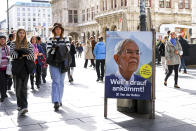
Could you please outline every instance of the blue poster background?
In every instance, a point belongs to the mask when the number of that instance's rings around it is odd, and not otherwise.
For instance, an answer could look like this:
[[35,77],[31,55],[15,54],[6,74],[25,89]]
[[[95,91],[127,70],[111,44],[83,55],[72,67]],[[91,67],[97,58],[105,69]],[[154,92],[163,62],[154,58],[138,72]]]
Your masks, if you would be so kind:
[[[148,78],[149,79],[142,78],[139,73],[139,70],[142,65],[147,64],[151,66],[152,68],[152,33],[150,32],[122,32],[114,31],[116,32],[111,31],[113,32],[106,32],[106,66],[105,87],[105,97],[108,98],[120,98],[139,99],[143,99],[147,100],[151,99],[152,77]],[[124,84],[120,83],[120,81],[115,75],[118,70],[118,67],[113,57],[114,55],[114,49],[117,43],[125,39],[130,39],[134,40],[137,44],[141,53],[139,65],[137,71],[134,73],[138,76],[135,76],[135,81],[138,81],[138,83],[132,83],[127,86]]]

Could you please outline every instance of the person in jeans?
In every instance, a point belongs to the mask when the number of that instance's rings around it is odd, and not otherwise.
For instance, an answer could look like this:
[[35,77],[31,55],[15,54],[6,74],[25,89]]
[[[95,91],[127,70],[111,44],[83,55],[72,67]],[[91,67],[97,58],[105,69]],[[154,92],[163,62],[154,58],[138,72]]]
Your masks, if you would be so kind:
[[170,33],[171,37],[167,42],[165,48],[165,55],[166,63],[168,67],[168,71],[165,78],[164,83],[165,86],[167,86],[167,81],[170,76],[170,74],[171,76],[173,69],[175,73],[174,78],[175,83],[174,86],[176,88],[181,88],[178,85],[178,68],[181,61],[180,59],[180,55],[182,55],[182,48],[179,42],[176,38],[176,36],[175,32]]
[[[69,50],[69,41],[68,37],[66,40],[63,36],[64,32],[64,29],[60,23],[55,23],[52,30],[53,37],[49,39],[48,43],[47,44],[47,50],[48,54],[47,61],[49,65],[49,68],[52,81],[52,103],[54,103],[54,107],[55,111],[58,111],[60,106],[62,106],[62,99],[64,90],[64,86],[65,72],[62,72],[62,63],[63,65],[66,60],[65,59],[61,61],[58,59],[62,59],[58,57],[57,54],[63,47],[63,49],[65,48]],[[49,60],[50,56],[52,58],[50,62]],[[66,53],[61,53],[64,54]],[[64,57],[63,55],[62,57]]]
[[[27,91],[27,85],[29,76],[29,72],[27,71],[27,67],[24,65],[21,64],[26,60],[30,60],[30,61],[34,62],[34,52],[33,47],[31,43],[27,42],[26,31],[23,29],[18,29],[16,35],[16,40],[10,46],[10,53],[13,60],[13,62],[14,62],[18,61],[22,63],[20,64],[16,67],[12,66],[13,76],[14,74],[14,80],[16,87],[16,93],[18,110],[20,115],[24,115],[27,111],[28,113]],[[16,71],[15,70],[19,70],[21,71],[17,73],[13,73]]]
[[184,57],[189,55],[189,54],[188,50],[189,46],[188,42],[181,36],[179,36],[179,41],[181,45],[183,51],[183,55],[181,57],[181,63],[179,68],[179,72],[181,72],[182,67],[184,69],[184,73],[187,74],[187,71],[184,58],[186,58]]
[[6,70],[8,63],[9,59],[8,61],[9,55],[9,48],[6,44],[6,37],[4,36],[0,36],[0,88],[1,98],[0,102],[3,102],[4,100],[7,96],[6,92],[7,90],[7,79]]
[[[106,47],[104,42],[103,41],[103,37],[99,37],[98,39],[99,41],[95,46],[93,53],[94,53],[96,60],[96,64],[97,80],[95,81],[103,81],[104,73],[105,69],[104,71],[105,63],[105,53]],[[101,67],[101,74],[100,71],[100,65]]]

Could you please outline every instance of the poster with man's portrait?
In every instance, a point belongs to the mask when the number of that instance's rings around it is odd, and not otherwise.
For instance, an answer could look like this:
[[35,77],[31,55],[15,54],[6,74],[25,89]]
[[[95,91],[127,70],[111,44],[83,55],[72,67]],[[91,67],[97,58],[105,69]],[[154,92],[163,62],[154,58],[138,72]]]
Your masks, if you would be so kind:
[[149,100],[151,99],[152,81],[152,32],[106,32],[106,64],[105,87],[105,98],[121,98]]

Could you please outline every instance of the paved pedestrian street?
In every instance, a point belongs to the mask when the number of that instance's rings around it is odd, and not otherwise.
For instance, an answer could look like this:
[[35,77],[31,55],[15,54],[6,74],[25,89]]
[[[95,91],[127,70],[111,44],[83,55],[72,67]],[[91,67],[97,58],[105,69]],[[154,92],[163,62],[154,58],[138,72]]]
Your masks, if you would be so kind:
[[29,88],[28,93],[28,109],[29,111],[25,117],[18,117],[15,93],[13,89],[7,93],[9,97],[2,103],[0,103],[0,131],[29,131],[31,130],[40,131],[107,131],[111,130],[118,131],[128,131],[126,130],[135,131],[196,131],[196,87],[195,83],[196,79],[196,69],[188,69],[188,74],[179,73],[179,83],[180,89],[173,88],[174,82],[173,74],[169,79],[167,88],[163,84],[164,76],[165,76],[161,66],[157,66],[156,69],[156,119],[143,118],[142,116],[134,115],[128,116],[117,111],[116,104],[116,99],[108,99],[108,119],[104,119],[104,83],[96,82],[96,71],[91,67],[86,68],[88,69],[83,68],[84,60],[83,58],[76,58],[77,66],[74,71],[74,80],[73,85],[69,83],[66,75],[63,101],[63,105],[59,112],[54,112],[53,104],[51,102],[51,81],[49,71],[46,84],[42,84],[40,89],[35,89],[33,92],[30,88],[30,83],[28,84]]

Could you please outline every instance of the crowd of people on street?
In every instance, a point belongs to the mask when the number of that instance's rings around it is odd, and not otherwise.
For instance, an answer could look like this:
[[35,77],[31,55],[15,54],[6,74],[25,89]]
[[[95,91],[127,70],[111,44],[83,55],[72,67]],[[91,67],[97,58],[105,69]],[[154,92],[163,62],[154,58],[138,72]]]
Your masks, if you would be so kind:
[[0,37],[0,89],[1,97],[0,101],[3,102],[8,96],[6,91],[11,90],[12,85],[16,95],[17,101],[17,109],[20,115],[25,115],[28,111],[28,101],[27,97],[28,85],[28,80],[30,78],[31,90],[33,90],[41,88],[41,83],[46,84],[47,68],[49,68],[49,70],[52,82],[51,96],[52,102],[54,105],[54,110],[57,112],[62,105],[62,100],[64,89],[64,81],[66,73],[71,84],[74,80],[73,75],[74,71],[74,67],[76,67],[76,58],[81,58],[84,51],[84,68],[87,68],[88,60],[90,60],[92,64],[88,67],[93,67],[97,73],[97,81],[103,82],[104,73],[105,67],[105,44],[103,41],[103,37],[99,37],[98,42],[96,42],[94,37],[92,36],[88,39],[86,43],[82,44],[80,42],[72,40],[69,36],[64,36],[64,29],[60,23],[54,23],[51,34],[54,35],[45,42],[42,41],[40,36],[32,36],[28,42],[26,30],[22,28],[19,28],[16,33],[10,34],[8,39],[6,43],[6,36],[2,35]]
[[[31,90],[35,90],[35,84],[37,89],[41,88],[41,83],[46,84],[47,68],[49,68],[49,70],[52,82],[51,98],[54,105],[54,110],[57,112],[62,105],[62,101],[64,89],[64,81],[66,73],[71,84],[74,80],[73,73],[76,66],[76,58],[81,58],[83,52],[84,54],[84,68],[91,67],[96,71],[97,78],[96,82],[103,82],[105,73],[105,68],[106,46],[103,41],[103,37],[99,37],[97,42],[93,35],[88,39],[86,43],[82,44],[80,42],[72,40],[69,36],[64,37],[64,30],[63,26],[59,23],[55,23],[53,26],[52,31],[53,36],[49,38],[47,42],[43,43],[40,36],[32,36],[29,43],[27,39],[27,34],[25,29],[21,28],[17,30],[16,34],[10,34],[8,39],[6,43],[6,36],[0,35],[0,91],[1,97],[0,101],[3,103],[7,96],[7,90],[11,90],[12,84],[16,94],[18,110],[20,115],[24,115],[28,110],[28,106],[27,93],[28,88],[27,84],[30,77]],[[171,76],[173,69],[175,74],[174,77],[174,88],[180,88],[178,84],[178,72],[181,72],[182,68],[184,69],[184,73],[187,73],[186,65],[184,57],[188,55],[188,50],[189,46],[187,41],[181,36],[177,36],[175,32],[168,32],[168,35],[163,38],[165,39],[160,38],[157,42],[156,47],[156,52],[157,64],[162,64],[165,74],[164,85],[167,86],[167,79]],[[88,66],[88,62],[90,59],[90,66]]]
[[180,88],[178,85],[178,72],[181,72],[182,67],[184,69],[183,73],[187,75],[187,71],[185,61],[185,56],[188,56],[189,51],[188,53],[189,46],[188,41],[184,39],[182,35],[178,35],[178,37],[175,32],[172,32],[168,31],[168,35],[164,37],[163,41],[161,37],[157,40],[156,49],[156,56],[157,64],[159,65],[161,61],[161,64],[164,70],[165,74],[164,85],[167,86],[167,81],[169,77],[170,77],[174,69],[174,87],[176,88]]

